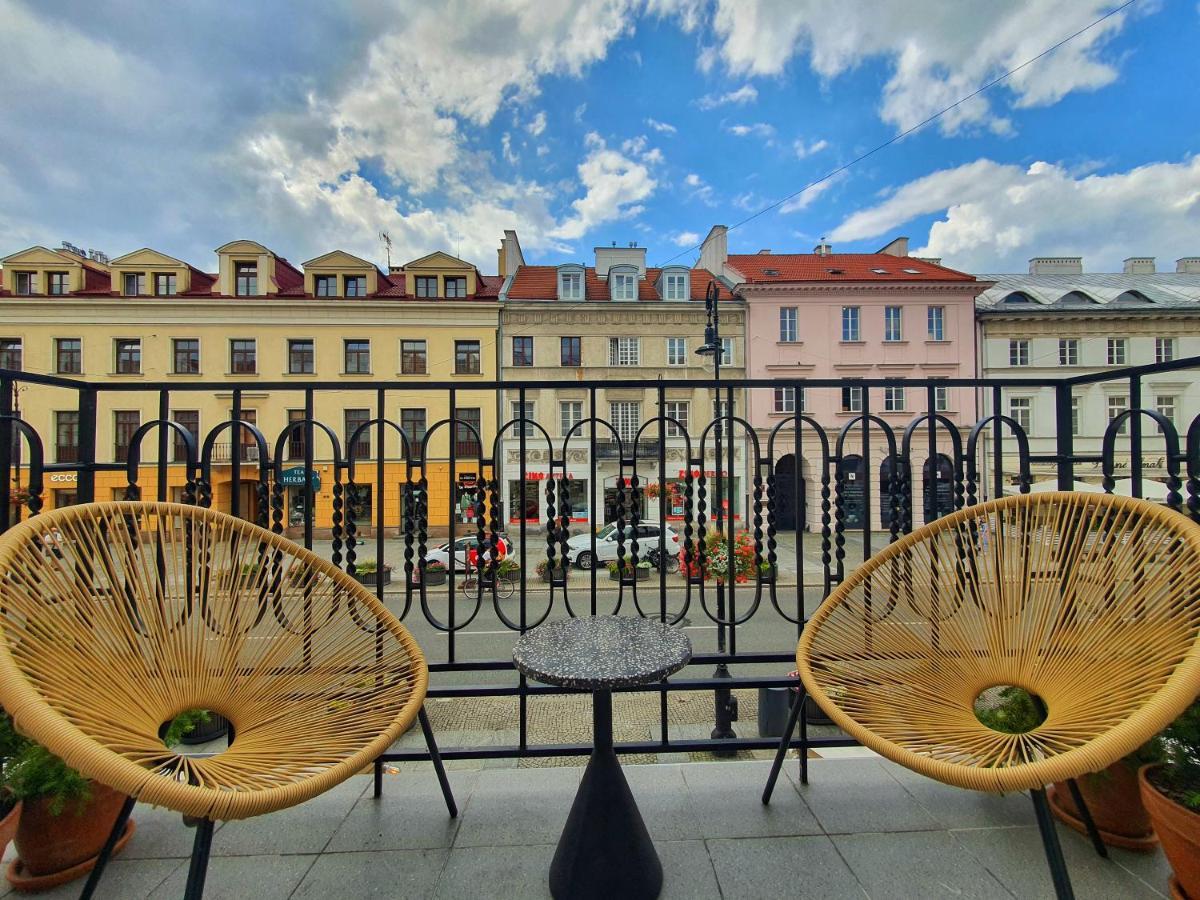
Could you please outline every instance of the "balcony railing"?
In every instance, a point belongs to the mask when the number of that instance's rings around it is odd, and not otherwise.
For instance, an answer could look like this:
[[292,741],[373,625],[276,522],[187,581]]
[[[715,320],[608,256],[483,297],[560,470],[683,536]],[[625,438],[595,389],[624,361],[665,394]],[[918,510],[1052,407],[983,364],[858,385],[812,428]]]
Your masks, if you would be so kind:
[[[367,555],[392,566],[395,582],[388,586],[380,564],[373,585],[417,637],[430,661],[432,697],[515,696],[520,739],[511,746],[449,747],[449,759],[586,754],[584,744],[531,744],[526,728],[529,705],[562,689],[528,684],[511,667],[511,636],[563,615],[624,614],[694,626],[694,664],[651,691],[713,691],[727,718],[729,689],[788,686],[797,637],[814,608],[863,559],[923,522],[1001,494],[1078,487],[1148,496],[1200,521],[1200,417],[1190,394],[1179,391],[1178,425],[1144,403],[1159,374],[1195,379],[1199,358],[1062,379],[861,379],[863,411],[818,422],[811,414],[776,417],[757,431],[736,415],[715,426],[693,414],[692,428],[669,447],[644,439],[653,454],[613,455],[614,445],[579,432],[566,440],[527,435],[525,457],[512,462],[513,428],[482,433],[481,440],[446,440],[459,423],[449,419],[430,424],[425,439],[402,449],[389,410],[421,391],[426,409],[453,408],[457,383],[354,382],[353,390],[372,393],[369,460],[346,458],[341,420],[319,423],[311,410],[345,400],[345,383],[290,383],[100,384],[0,370],[0,419],[19,431],[21,451],[0,440],[0,530],[44,508],[52,482],[71,482],[79,502],[109,498],[108,488],[138,497],[145,479],[161,501],[176,484],[185,501],[215,506],[296,538],[352,573]],[[686,381],[614,380],[568,383],[586,392],[585,410],[599,410],[602,390],[643,391],[660,410],[671,387],[717,391],[729,409],[771,408],[774,388],[804,389],[809,409],[837,409],[844,383],[833,379]],[[177,431],[151,415],[131,436],[128,457],[112,459],[98,442],[97,419],[115,409],[197,408],[215,392],[232,396],[231,418],[194,441],[186,437],[186,463],[170,463]],[[437,588],[424,576],[422,560],[438,542],[467,536],[493,572],[500,531],[506,531],[516,569],[514,594],[507,600],[490,588],[466,590],[456,578]],[[564,556],[642,561],[674,532],[688,577],[656,570],[646,582],[591,569],[543,582],[537,564]],[[773,738],[708,739],[679,736],[663,703],[655,740],[620,743],[617,751],[648,753],[770,748]],[[1130,407],[1091,437],[1072,434],[1072,397],[1098,384],[1129,398]],[[32,410],[79,410],[78,458],[46,461],[53,436],[35,426]],[[1004,410],[1010,388],[1054,410],[1052,433],[1030,437],[1011,417],[976,410]],[[260,421],[270,415],[261,395],[268,391],[281,421],[289,408],[310,411],[279,435],[239,421],[244,391],[252,389]],[[746,579],[716,579],[714,540],[732,550],[742,528],[753,551]],[[560,381],[470,383],[507,401],[524,390],[553,391]],[[883,410],[883,388],[905,387],[910,411],[901,415]],[[807,749],[852,743],[845,737],[815,736],[802,731],[794,746]],[[956,418],[934,409],[946,387],[960,397]],[[610,547],[586,518],[622,523]],[[16,385],[45,394],[22,393],[23,419],[12,414]],[[229,447],[242,441],[251,453],[230,459]],[[640,426],[650,436],[664,423],[651,417]],[[387,759],[417,759],[419,751],[389,752]],[[708,677],[716,665],[728,666],[732,677]],[[447,448],[441,460],[426,455],[435,445]],[[725,432],[716,461],[717,430]]]

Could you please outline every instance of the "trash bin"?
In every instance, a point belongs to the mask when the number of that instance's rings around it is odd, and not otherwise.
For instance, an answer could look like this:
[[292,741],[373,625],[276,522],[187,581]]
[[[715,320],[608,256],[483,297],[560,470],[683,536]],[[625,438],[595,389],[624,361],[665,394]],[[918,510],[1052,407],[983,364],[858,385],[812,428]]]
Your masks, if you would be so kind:
[[760,737],[781,737],[787,724],[792,696],[789,687],[766,687],[758,689],[758,732]]

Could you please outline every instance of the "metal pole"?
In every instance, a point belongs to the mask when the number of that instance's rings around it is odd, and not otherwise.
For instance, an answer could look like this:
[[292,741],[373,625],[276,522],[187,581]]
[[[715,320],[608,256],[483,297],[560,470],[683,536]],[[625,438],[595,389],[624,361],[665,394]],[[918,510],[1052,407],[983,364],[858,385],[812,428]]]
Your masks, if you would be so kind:
[[[712,326],[712,337],[714,348],[714,391],[713,414],[718,423],[715,433],[715,523],[718,534],[722,533],[724,523],[722,462],[722,440],[725,424],[720,419],[720,371],[723,352],[719,327],[719,288],[715,280],[710,283],[706,299],[706,312]],[[714,688],[714,712],[715,726],[710,735],[712,739],[731,739],[737,737],[732,728],[731,690],[727,687]],[[718,581],[716,586],[717,630],[717,650],[720,655],[726,653],[725,600],[725,581]],[[712,676],[721,679],[732,679],[726,662],[719,661]],[[730,553],[728,576],[732,574],[734,561]]]

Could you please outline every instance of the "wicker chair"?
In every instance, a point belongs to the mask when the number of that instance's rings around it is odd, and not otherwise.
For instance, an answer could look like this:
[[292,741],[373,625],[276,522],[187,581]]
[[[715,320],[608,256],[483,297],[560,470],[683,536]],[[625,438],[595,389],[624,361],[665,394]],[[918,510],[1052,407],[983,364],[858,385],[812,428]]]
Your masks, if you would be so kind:
[[[1057,895],[1071,897],[1071,886],[1045,798],[1044,784],[1068,780],[1098,852],[1104,849],[1073,779],[1103,769],[1139,747],[1180,714],[1200,692],[1200,528],[1184,515],[1145,501],[1100,494],[1053,493],[1006,498],[960,510],[913,532],[869,559],[829,596],[805,627],[796,654],[803,685],[762,801],[767,802],[806,691],[848,735],[894,762],[950,785],[990,792],[1030,791]],[[1046,718],[1024,734],[1009,734],[987,728],[975,715],[975,700],[989,688],[1014,685],[1031,693]]]
[[[372,594],[329,563],[287,540],[240,519],[195,506],[164,503],[114,502],[76,506],[35,516],[0,536],[0,701],[20,729],[88,777],[129,796],[82,893],[90,897],[136,801],[167,807],[198,821],[185,897],[202,896],[214,821],[245,818],[290,807],[318,795],[375,762],[378,797],[379,757],[418,717],[452,817],[458,814],[423,706],[428,668],[414,638]],[[160,737],[164,724],[193,707],[209,709],[232,723],[229,748],[208,757],[178,755]]]

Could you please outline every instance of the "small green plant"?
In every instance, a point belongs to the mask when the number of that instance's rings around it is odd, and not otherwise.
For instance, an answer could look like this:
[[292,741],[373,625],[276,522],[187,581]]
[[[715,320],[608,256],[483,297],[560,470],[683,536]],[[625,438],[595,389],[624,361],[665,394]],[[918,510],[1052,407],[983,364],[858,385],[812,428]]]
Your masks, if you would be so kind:
[[163,734],[163,741],[166,746],[172,747],[180,743],[184,736],[189,734],[201,725],[210,723],[212,717],[210,711],[203,709],[188,709],[176,716]]
[[1198,699],[1162,733],[1163,765],[1151,774],[1156,787],[1189,810],[1200,811],[1200,699]]
[[355,564],[356,575],[367,575],[376,573],[378,568],[377,562],[372,559],[367,559]]
[[975,705],[975,715],[982,724],[996,731],[1011,734],[1024,734],[1034,730],[1044,721],[1045,717],[1033,695],[1022,688],[1009,685],[998,689],[990,699],[978,698]]
[[30,742],[24,749],[9,765],[5,773],[5,787],[14,800],[32,800],[46,797],[51,815],[60,815],[69,806],[73,807],[75,815],[82,815],[91,797],[91,782],[41,745]]
[[[445,564],[438,560],[427,561],[425,568],[425,572],[438,572],[445,571]],[[361,566],[358,571],[362,571]]]
[[[548,581],[551,576],[551,566],[550,561],[546,559],[542,559],[537,564],[535,568],[535,573],[540,579]],[[554,560],[554,574],[560,577],[565,577],[567,570],[565,562],[561,557]]]

